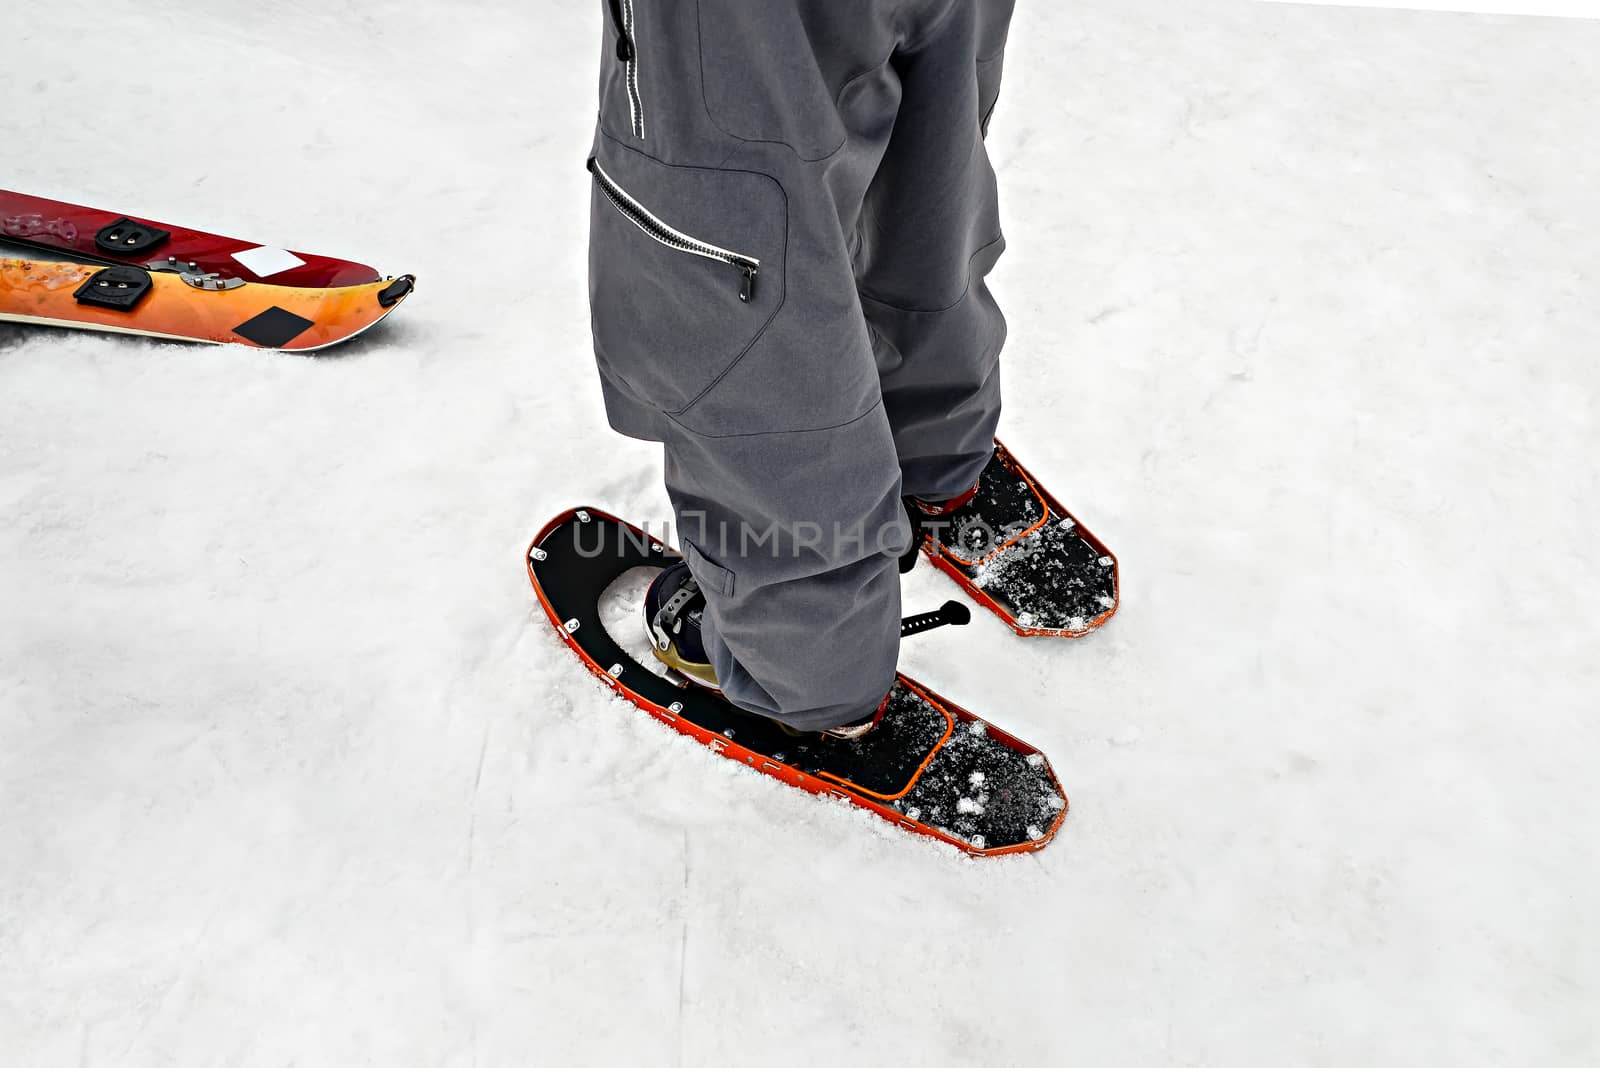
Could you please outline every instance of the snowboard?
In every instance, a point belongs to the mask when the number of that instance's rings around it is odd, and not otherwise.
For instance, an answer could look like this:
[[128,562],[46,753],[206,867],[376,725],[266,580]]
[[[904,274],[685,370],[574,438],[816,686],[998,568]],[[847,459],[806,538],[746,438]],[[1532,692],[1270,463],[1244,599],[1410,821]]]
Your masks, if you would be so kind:
[[69,254],[72,258],[101,263],[146,266],[153,262],[171,263],[200,274],[214,274],[247,282],[324,289],[370,284],[383,279],[377,271],[363,264],[261,244],[0,189],[0,240]]
[[677,553],[641,529],[596,508],[576,508],[558,515],[536,535],[527,553],[528,573],[540,603],[559,636],[597,678],[636,708],[730,760],[803,791],[848,802],[906,830],[945,842],[970,855],[991,856],[1041,849],[1058,832],[1068,802],[1046,758],[1039,751],[901,673],[877,728],[854,742],[793,730],[730,704],[718,692],[683,679],[661,665],[633,659],[602,623],[601,597],[612,584],[634,568],[661,569],[679,558]]
[[1081,637],[1107,623],[1119,605],[1118,565],[1115,556],[1024,468],[998,439],[993,456],[980,477],[977,493],[972,500],[945,517],[922,516],[914,505],[908,508],[924,553],[937,568],[949,575],[979,604],[996,614],[1017,633],[1024,636]]
[[347,341],[381,321],[411,293],[413,277],[333,288],[300,288],[249,282],[181,270],[159,271],[128,265],[104,266],[54,260],[0,257],[0,321],[139,335],[169,340],[227,343],[308,353]]

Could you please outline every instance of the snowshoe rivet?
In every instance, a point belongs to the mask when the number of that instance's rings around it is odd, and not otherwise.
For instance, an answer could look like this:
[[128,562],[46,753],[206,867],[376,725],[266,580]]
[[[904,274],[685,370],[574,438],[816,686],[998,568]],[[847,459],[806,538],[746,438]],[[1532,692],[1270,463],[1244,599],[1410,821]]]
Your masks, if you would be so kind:
[[608,669],[608,673],[615,678],[620,678],[623,672],[623,665],[619,663],[613,665]]
[[587,523],[591,521],[591,515],[585,510],[579,510],[576,514],[580,522]]
[[1112,558],[1109,556],[1103,556],[1098,559],[1099,566],[1104,567],[1108,567],[1112,566],[1113,562]]
[[1043,833],[1041,829],[1035,825],[1029,825],[1026,829],[1026,833],[1029,839],[1036,841],[1043,837]]
[[575,633],[579,628],[580,624],[578,620],[574,618],[567,621],[564,625],[565,630],[569,633]]
[[912,820],[918,820],[921,815],[921,810],[916,807],[912,807],[906,810],[906,816]]
[[548,553],[540,548],[536,547],[530,550],[530,558],[536,561],[543,561],[547,559]]
[[1035,768],[1042,767],[1045,762],[1043,755],[1038,753],[1027,754],[1026,761],[1030,766]]
[[675,714],[682,712],[684,705],[680,702],[673,702],[669,707],[669,711]]
[[981,835],[975,835],[971,838],[970,842],[973,847],[979,849],[984,849],[986,846],[985,836]]

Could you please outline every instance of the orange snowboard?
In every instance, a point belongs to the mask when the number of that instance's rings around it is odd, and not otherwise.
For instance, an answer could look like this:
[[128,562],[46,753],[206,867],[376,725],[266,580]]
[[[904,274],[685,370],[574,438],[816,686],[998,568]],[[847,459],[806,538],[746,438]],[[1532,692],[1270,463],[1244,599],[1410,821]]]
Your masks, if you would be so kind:
[[348,287],[312,289],[243,282],[176,270],[146,270],[130,266],[108,267],[42,259],[0,258],[0,320],[146,336],[170,340],[239,344],[252,347],[307,352],[346,342],[383,320],[414,288],[413,276]]

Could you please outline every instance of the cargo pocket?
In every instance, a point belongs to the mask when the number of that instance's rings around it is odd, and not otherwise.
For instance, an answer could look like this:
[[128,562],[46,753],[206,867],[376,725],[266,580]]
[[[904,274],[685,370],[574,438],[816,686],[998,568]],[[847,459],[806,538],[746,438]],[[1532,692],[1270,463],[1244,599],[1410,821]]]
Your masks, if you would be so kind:
[[684,539],[682,544],[685,557],[690,566],[690,571],[701,585],[724,597],[731,597],[735,594],[736,584],[736,577],[734,572],[710,559],[692,542]]
[[836,97],[841,86],[831,85],[812,47],[795,47],[812,39],[798,4],[751,3],[747,0],[698,0],[702,89],[708,114],[719,129],[739,140],[787,144],[806,162],[824,159],[845,145],[846,131],[837,111]]
[[587,161],[593,180],[590,251],[590,299],[596,353],[601,370],[645,405],[670,414],[681,413],[715,385],[758,341],[783,303],[787,205],[782,189],[772,178],[753,172],[667,165],[638,153],[621,151]]

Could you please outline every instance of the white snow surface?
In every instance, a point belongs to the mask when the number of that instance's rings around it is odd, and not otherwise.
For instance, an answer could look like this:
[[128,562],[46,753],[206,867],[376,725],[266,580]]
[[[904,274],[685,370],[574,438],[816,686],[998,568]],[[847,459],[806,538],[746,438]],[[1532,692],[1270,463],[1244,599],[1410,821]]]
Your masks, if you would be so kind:
[[[9,1066],[873,1064],[1576,1066],[1600,1063],[1597,768],[1600,311],[1600,23],[1197,0],[1023,4],[992,135],[1011,247],[993,282],[1011,320],[1004,439],[1121,558],[1124,604],[1107,628],[1078,643],[1017,640],[989,617],[908,643],[906,669],[1047,751],[1074,804],[1054,844],[1023,859],[976,862],[723,762],[610,697],[562,646],[529,592],[521,554],[539,524],[577,502],[660,521],[659,451],[607,431],[588,347],[585,264],[590,139],[602,5],[582,0],[401,5],[329,0],[211,4],[140,2],[8,6],[0,184],[420,274],[418,292],[380,331],[318,359],[0,326],[0,1061]],[[906,580],[908,612],[949,597],[947,580],[926,567]]]

